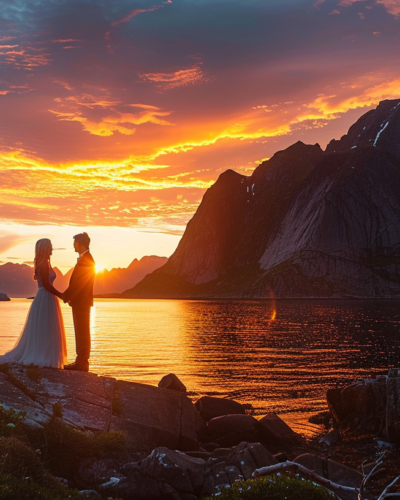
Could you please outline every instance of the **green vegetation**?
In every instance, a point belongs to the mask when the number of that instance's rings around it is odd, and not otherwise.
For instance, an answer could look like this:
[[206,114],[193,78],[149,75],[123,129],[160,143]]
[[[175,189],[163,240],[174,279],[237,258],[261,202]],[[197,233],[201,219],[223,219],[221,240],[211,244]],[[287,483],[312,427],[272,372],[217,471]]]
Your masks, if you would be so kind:
[[27,376],[34,382],[39,384],[41,380],[41,378],[38,367],[32,364],[28,366],[26,370]]
[[24,443],[17,439],[12,438],[4,438],[0,440],[0,500],[65,500],[69,499],[73,500],[77,500],[82,498],[76,490],[68,490],[56,479],[46,471],[36,452]]
[[109,456],[126,452],[125,438],[122,433],[112,432],[100,432],[96,433],[79,431],[68,426],[58,419],[53,417],[42,429],[26,429],[25,434],[25,438],[32,448],[39,451],[44,464],[54,476],[70,477],[74,474],[81,459],[85,458]]
[[6,409],[4,405],[0,403],[0,437],[8,437],[13,435],[21,429],[22,427],[25,416],[24,412],[12,409],[13,408]]
[[284,475],[282,476],[275,476],[263,477],[258,479],[235,483],[231,488],[223,488],[218,496],[208,498],[218,498],[218,500],[333,500],[334,496],[325,489],[309,481],[306,481],[298,477],[289,477]]

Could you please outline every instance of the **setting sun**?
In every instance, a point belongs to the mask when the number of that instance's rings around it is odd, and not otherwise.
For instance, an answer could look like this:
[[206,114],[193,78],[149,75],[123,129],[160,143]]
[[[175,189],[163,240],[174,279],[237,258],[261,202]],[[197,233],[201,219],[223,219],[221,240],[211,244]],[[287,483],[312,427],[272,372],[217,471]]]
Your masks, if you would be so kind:
[[95,266],[96,274],[103,272],[105,269],[105,267],[104,266],[100,264],[96,264]]

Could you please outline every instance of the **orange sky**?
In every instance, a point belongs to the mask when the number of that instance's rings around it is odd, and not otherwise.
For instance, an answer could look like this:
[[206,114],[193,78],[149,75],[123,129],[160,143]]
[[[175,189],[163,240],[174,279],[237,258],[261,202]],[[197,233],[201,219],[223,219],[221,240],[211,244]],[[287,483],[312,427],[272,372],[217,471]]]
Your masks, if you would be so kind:
[[222,1],[216,0],[120,1],[108,6],[97,0],[60,1],[56,2],[9,0],[0,15],[0,263],[32,261],[34,241],[40,237],[52,237],[56,250],[52,261],[65,271],[74,264],[75,256],[71,249],[73,235],[85,228],[92,236],[95,259],[108,268],[127,266],[133,258],[149,254],[170,255],[206,190],[228,167],[248,175],[263,159],[299,140],[324,147],[330,139],[342,136],[354,121],[384,98],[400,98],[399,46],[400,0],[241,0]]

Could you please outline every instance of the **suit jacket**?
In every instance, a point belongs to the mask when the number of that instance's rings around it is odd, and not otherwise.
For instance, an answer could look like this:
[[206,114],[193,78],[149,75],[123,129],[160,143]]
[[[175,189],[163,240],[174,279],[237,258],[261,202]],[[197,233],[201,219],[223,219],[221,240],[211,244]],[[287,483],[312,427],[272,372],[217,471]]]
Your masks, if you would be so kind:
[[71,276],[69,286],[65,292],[66,299],[72,307],[89,307],[93,306],[93,288],[95,276],[95,262],[90,252],[86,252],[81,258],[79,258]]

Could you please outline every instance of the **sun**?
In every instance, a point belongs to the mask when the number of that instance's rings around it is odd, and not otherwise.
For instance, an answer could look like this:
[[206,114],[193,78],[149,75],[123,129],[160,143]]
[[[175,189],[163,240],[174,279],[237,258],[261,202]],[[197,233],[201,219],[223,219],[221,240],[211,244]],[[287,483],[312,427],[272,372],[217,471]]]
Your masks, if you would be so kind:
[[103,272],[105,270],[105,266],[104,266],[100,264],[96,264],[95,266],[95,270],[96,274]]

